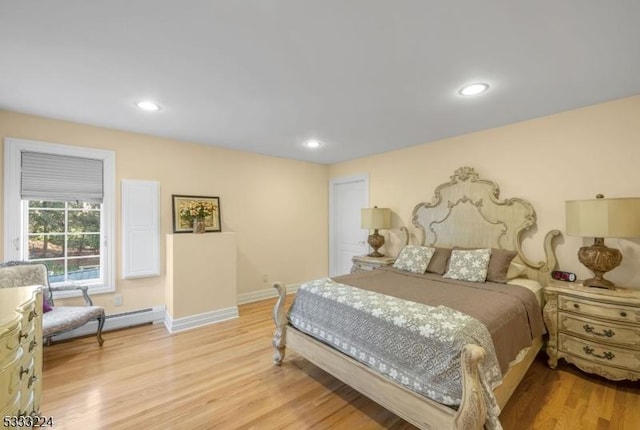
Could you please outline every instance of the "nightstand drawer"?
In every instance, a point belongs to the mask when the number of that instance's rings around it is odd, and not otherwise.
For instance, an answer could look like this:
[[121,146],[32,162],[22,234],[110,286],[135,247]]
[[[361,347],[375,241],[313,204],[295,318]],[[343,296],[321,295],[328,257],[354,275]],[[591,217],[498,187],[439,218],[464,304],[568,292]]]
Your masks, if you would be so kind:
[[564,331],[576,334],[585,337],[600,341],[635,347],[640,347],[640,327],[627,326],[610,322],[604,322],[560,312],[559,317],[559,328]]
[[640,360],[637,359],[638,351],[604,345],[598,343],[580,339],[561,333],[559,336],[559,349],[564,352],[588,360],[611,366],[628,369],[636,371],[640,371]]
[[615,320],[635,323],[640,321],[640,308],[636,307],[631,307],[620,305],[608,304],[569,296],[559,295],[559,309],[565,310],[585,315]]
[[374,270],[380,267],[391,266],[395,262],[395,258],[391,257],[379,257],[359,256],[355,256],[351,259],[353,264],[351,268],[351,273]]
[[629,369],[635,371],[640,371],[640,361],[635,357],[638,353],[638,351],[605,345],[580,339],[561,333],[559,345],[561,351],[588,360],[625,369]]
[[369,264],[367,264],[360,262],[354,262],[353,264],[352,271],[362,271],[373,270],[375,267]]

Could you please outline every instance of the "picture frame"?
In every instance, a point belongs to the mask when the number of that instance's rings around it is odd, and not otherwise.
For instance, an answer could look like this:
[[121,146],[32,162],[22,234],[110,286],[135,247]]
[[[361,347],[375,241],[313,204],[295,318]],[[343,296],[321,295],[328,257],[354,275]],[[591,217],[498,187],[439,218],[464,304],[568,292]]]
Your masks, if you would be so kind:
[[183,195],[172,195],[173,229],[173,233],[193,233],[193,223],[181,217],[180,212],[182,210],[188,205],[197,202],[203,202],[210,203],[214,206],[214,211],[211,215],[204,217],[205,232],[221,232],[220,197]]

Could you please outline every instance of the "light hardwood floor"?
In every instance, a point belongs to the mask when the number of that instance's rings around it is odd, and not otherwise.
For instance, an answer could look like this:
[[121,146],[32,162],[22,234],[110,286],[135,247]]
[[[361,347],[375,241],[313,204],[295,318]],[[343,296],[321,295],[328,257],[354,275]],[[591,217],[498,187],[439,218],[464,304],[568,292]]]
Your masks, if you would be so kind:
[[[282,367],[273,367],[271,341],[273,326],[271,314],[274,299],[240,306],[239,319],[171,335],[160,325],[149,325],[105,333],[105,344],[101,349],[93,337],[58,343],[44,349],[44,392],[42,414],[53,417],[56,430],[123,429],[157,428],[162,429],[326,429],[415,429],[405,422],[290,351]],[[585,374],[562,362],[556,371],[547,368],[543,352],[534,363],[501,415],[504,430],[541,429],[640,429],[640,383],[616,383]]]

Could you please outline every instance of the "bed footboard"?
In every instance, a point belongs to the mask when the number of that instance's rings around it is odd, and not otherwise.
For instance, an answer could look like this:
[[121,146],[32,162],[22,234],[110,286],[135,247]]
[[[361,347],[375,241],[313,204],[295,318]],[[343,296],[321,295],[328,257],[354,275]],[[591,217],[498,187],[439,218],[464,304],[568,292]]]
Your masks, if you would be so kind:
[[485,357],[486,352],[483,348],[477,345],[468,344],[464,348],[461,355],[461,360],[463,383],[463,394],[461,404],[454,419],[454,429],[483,429],[487,417],[487,406],[484,399],[482,390],[483,390],[480,379],[479,368],[481,362]]

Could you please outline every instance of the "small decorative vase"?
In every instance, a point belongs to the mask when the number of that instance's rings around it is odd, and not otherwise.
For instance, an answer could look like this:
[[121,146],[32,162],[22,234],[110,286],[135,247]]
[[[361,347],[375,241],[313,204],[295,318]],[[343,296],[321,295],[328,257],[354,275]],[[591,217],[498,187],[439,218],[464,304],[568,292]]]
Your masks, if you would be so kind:
[[194,218],[193,221],[193,233],[199,234],[204,233],[206,231],[204,219],[202,218]]

